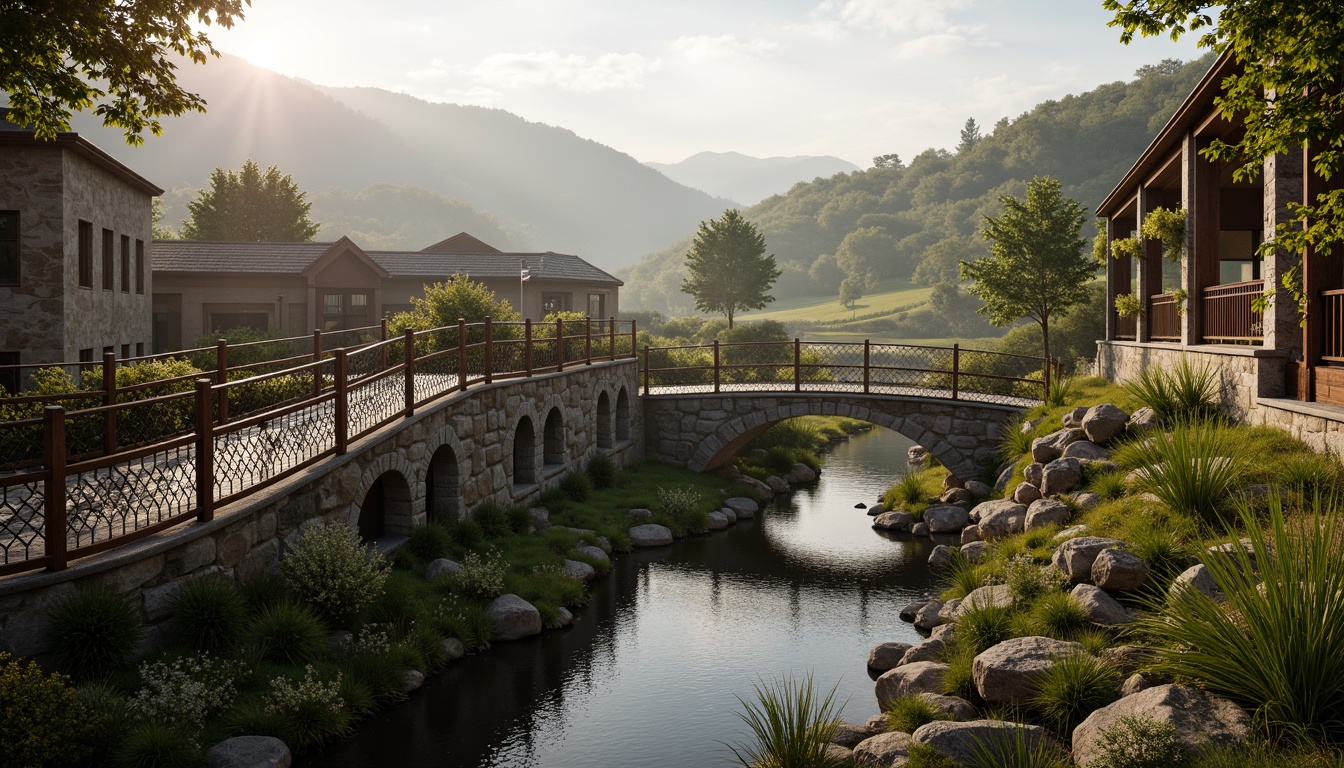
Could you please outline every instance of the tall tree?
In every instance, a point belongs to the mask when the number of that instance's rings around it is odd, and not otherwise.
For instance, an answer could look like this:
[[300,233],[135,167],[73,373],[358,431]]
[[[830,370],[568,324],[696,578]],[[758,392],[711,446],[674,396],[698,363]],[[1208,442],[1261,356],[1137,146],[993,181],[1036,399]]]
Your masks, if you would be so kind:
[[764,236],[736,210],[730,208],[717,220],[701,222],[690,252],[686,255],[686,266],[689,274],[680,289],[694,298],[697,310],[725,314],[731,330],[738,310],[760,309],[773,300],[768,290],[782,273],[776,266],[774,255],[767,255]]
[[875,168],[886,169],[898,169],[904,166],[898,154],[885,154],[873,157],[873,164]]
[[58,131],[68,130],[72,112],[92,108],[106,125],[124,128],[127,142],[138,146],[146,129],[156,136],[162,132],[158,117],[204,110],[205,99],[178,86],[172,55],[185,55],[196,63],[205,63],[207,56],[219,56],[203,28],[215,24],[227,28],[243,18],[246,0],[123,0],[119,2],[51,2],[47,0],[0,0],[0,90],[9,94],[11,122],[34,126],[39,138],[53,139]]
[[880,277],[889,276],[895,253],[895,242],[884,228],[878,227],[861,227],[846,234],[835,253],[835,264],[846,274],[846,279],[865,289],[875,288]]
[[211,174],[209,187],[200,191],[196,199],[188,204],[190,218],[182,222],[181,235],[184,239],[265,242],[296,242],[312,240],[319,226],[308,219],[311,204],[289,174],[282,174],[274,164],[263,174],[253,160],[247,160],[240,172],[226,171],[217,167]]
[[1087,299],[1086,283],[1094,277],[1097,265],[1082,252],[1085,242],[1080,235],[1085,213],[1081,204],[1062,195],[1058,181],[1048,177],[1036,177],[1028,185],[1025,201],[1006,195],[999,197],[1004,211],[999,217],[986,217],[983,234],[990,243],[991,257],[960,263],[962,278],[974,281],[968,290],[986,303],[978,312],[988,315],[992,324],[1003,328],[1024,317],[1032,318],[1041,328],[1044,357],[1051,356],[1049,330],[1050,318]]
[[979,127],[973,118],[968,118],[960,133],[960,140],[957,150],[958,154],[967,152],[974,148],[982,139],[982,135]]
[[[1275,0],[1104,0],[1103,7],[1115,14],[1109,25],[1121,28],[1121,41],[1128,44],[1137,33],[1143,36],[1169,35],[1173,39],[1198,31],[1200,47],[1231,55],[1243,70],[1223,80],[1224,93],[1214,101],[1224,118],[1245,120],[1244,136],[1234,141],[1215,140],[1202,152],[1206,157],[1231,164],[1235,181],[1254,179],[1269,156],[1307,148],[1313,170],[1327,181],[1344,172],[1344,18],[1339,2],[1285,3]],[[1303,206],[1294,206],[1296,220],[1280,224],[1275,235],[1277,246],[1300,254],[1310,247],[1321,250],[1344,241],[1344,186],[1336,183]]]

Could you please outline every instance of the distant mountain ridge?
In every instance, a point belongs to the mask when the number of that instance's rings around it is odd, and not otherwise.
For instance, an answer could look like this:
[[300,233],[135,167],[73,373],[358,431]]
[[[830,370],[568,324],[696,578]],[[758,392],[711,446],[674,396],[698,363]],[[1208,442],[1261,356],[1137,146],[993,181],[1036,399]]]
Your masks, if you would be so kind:
[[859,165],[831,156],[807,156],[758,158],[735,152],[706,152],[699,153],[677,163],[645,163],[680,184],[748,206],[753,205],[768,197],[788,192],[795,184],[860,170]]
[[[162,137],[146,136],[142,147],[126,146],[120,131],[106,129],[88,112],[76,114],[73,128],[159,186],[182,191],[166,196],[166,224],[175,225],[185,216],[186,189],[203,187],[214,167],[239,168],[245,159],[278,166],[310,194],[314,221],[329,220],[320,237],[340,236],[330,225],[350,226],[385,245],[419,248],[462,230],[493,229],[480,236],[509,239],[499,247],[544,249],[578,254],[605,270],[632,263],[722,212],[730,203],[677,183],[623,153],[560,128],[532,122],[502,110],[426,102],[407,95],[370,88],[329,88],[286,77],[227,55],[201,66],[183,63],[177,74],[183,86],[207,99],[209,112],[164,119]],[[384,202],[368,212],[358,206],[372,197]],[[415,205],[395,205],[396,199],[414,200]]]

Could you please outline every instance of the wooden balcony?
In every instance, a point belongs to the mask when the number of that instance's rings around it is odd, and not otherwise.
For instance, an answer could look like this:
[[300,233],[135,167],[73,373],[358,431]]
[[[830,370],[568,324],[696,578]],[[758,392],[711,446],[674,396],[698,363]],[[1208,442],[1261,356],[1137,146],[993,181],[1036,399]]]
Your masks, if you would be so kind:
[[1260,343],[1263,339],[1263,315],[1252,309],[1252,302],[1266,290],[1263,279],[1245,282],[1210,286],[1202,291],[1204,328],[1202,340],[1207,343]]
[[1117,316],[1115,330],[1116,339],[1122,340],[1133,341],[1137,339],[1137,318],[1134,316]]
[[1181,324],[1176,299],[1171,293],[1154,295],[1149,299],[1148,318],[1149,338],[1153,341],[1179,342],[1181,337]]
[[1322,300],[1321,334],[1322,344],[1322,361],[1344,365],[1344,290],[1327,290],[1321,292]]

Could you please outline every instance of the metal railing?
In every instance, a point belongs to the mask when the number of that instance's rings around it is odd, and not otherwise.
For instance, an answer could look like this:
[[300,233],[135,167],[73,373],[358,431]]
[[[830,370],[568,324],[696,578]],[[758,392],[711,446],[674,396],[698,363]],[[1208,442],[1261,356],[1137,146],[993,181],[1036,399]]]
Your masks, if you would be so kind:
[[1204,316],[1202,340],[1206,342],[1261,342],[1263,338],[1263,318],[1261,313],[1254,311],[1252,302],[1266,290],[1263,279],[1245,282],[1212,286],[1202,290]]
[[1175,296],[1169,292],[1152,296],[1149,300],[1148,319],[1149,326],[1148,333],[1150,339],[1156,341],[1179,341],[1181,337],[1181,327],[1179,311]]
[[[192,520],[211,521],[215,508],[242,499],[326,458],[344,454],[354,442],[444,396],[499,379],[537,375],[607,360],[635,359],[635,321],[560,320],[544,323],[495,323],[488,320],[406,333],[375,342],[323,351],[317,334],[312,353],[297,364],[248,376],[199,375],[136,385],[142,398],[105,402],[67,412],[61,402],[39,404],[39,415],[0,422],[0,576],[39,569],[62,570],[71,559],[102,552]],[[88,395],[106,400],[105,391]]]
[[775,342],[720,343],[643,349],[643,388],[645,394],[716,393],[727,391],[797,392],[829,392],[906,395],[1018,405],[1040,402],[1048,392],[1052,376],[1058,376],[1058,362],[1034,357],[966,349],[958,345],[947,347],[861,343],[805,342],[797,339]]

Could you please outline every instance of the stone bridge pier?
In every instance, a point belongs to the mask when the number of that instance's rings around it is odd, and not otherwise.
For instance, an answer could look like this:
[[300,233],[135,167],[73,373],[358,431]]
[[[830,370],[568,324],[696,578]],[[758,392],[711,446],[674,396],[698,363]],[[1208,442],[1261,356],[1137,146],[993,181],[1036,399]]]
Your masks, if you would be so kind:
[[895,395],[803,392],[797,393],[724,392],[715,394],[657,394],[640,397],[644,408],[645,448],[647,458],[678,464],[697,471],[711,470],[725,463],[751,439],[781,420],[805,415],[834,415],[857,419],[896,431],[922,446],[962,481],[975,478],[995,461],[1002,424],[1024,409],[1018,406]]

